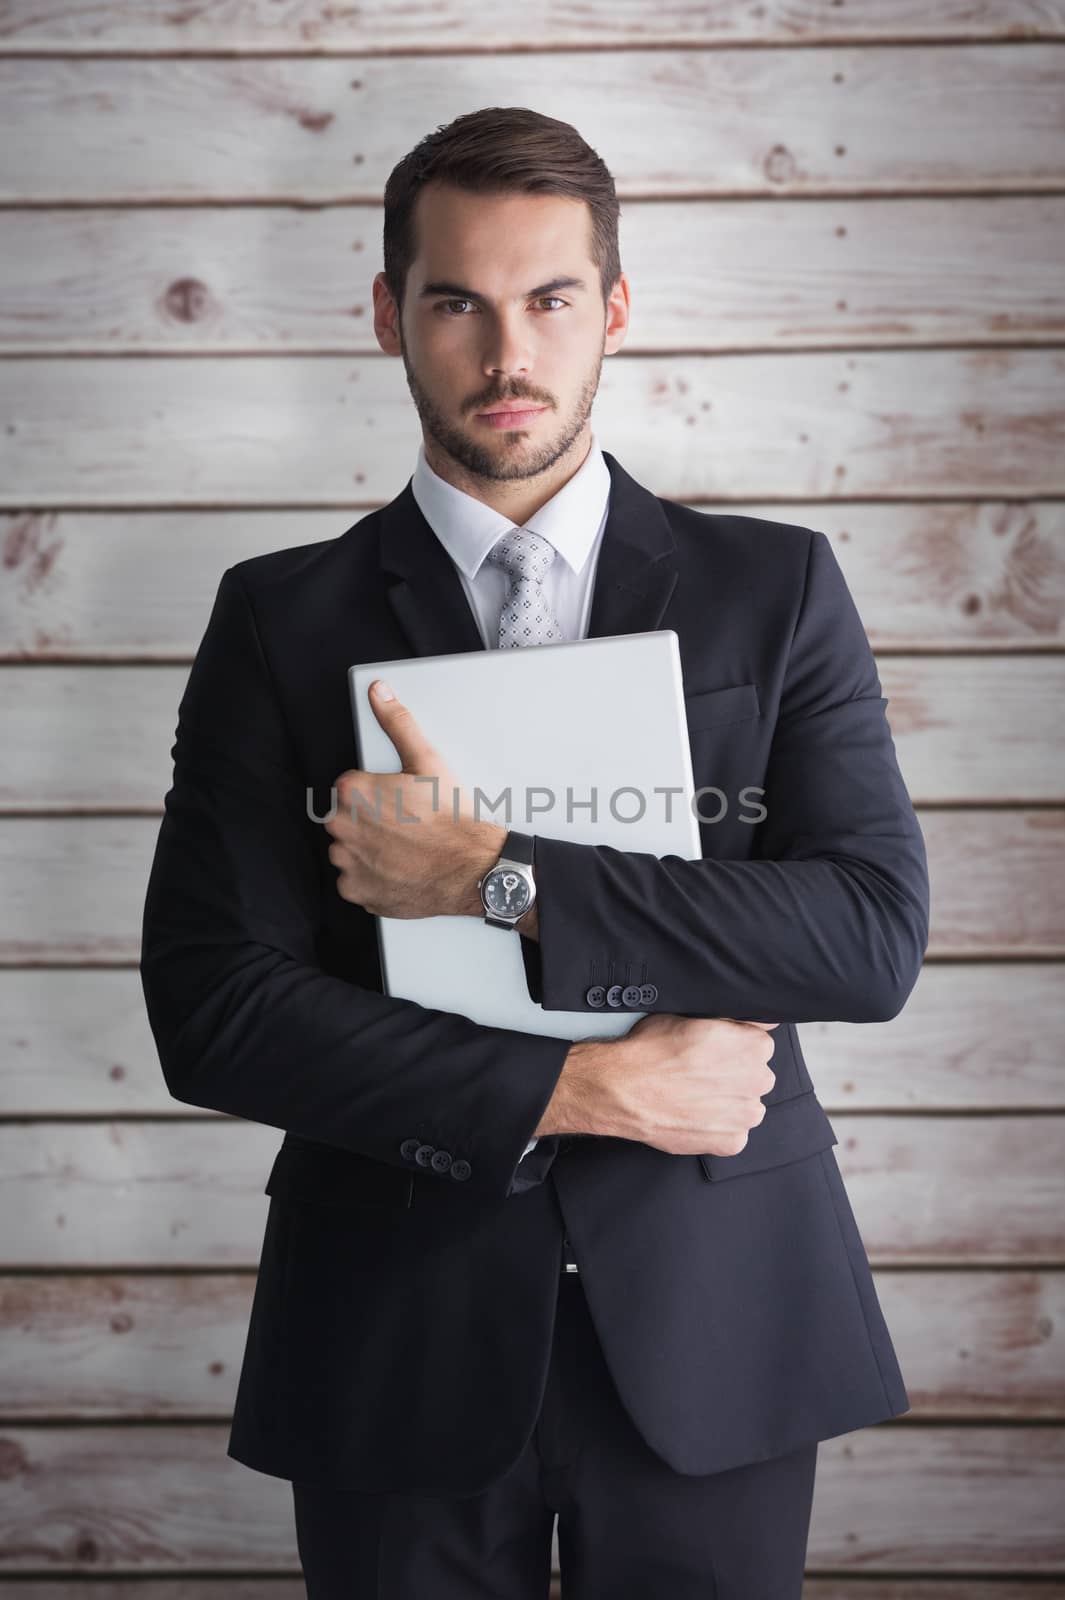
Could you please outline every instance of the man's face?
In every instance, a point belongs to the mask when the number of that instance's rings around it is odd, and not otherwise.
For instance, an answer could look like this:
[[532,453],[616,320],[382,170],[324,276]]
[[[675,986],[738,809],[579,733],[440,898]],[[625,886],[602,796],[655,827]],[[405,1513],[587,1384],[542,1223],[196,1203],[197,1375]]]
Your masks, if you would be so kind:
[[[590,259],[590,215],[586,203],[554,195],[473,194],[432,182],[418,196],[414,215],[418,251],[409,271],[401,324],[380,273],[374,285],[376,331],[383,349],[401,353],[409,388],[426,436],[468,473],[488,481],[518,480],[547,472],[578,441],[588,423],[604,355],[620,347],[627,326],[628,288],[622,274],[604,312],[597,269]],[[494,405],[525,400],[531,413],[499,422],[486,415]]]

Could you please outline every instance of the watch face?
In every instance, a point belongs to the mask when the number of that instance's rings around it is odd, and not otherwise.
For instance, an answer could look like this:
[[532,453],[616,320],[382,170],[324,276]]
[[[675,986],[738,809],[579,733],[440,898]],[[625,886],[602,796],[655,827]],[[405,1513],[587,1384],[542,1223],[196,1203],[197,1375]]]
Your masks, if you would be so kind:
[[518,918],[531,904],[531,893],[526,880],[522,875],[508,868],[495,868],[487,876],[483,885],[483,899],[494,915]]

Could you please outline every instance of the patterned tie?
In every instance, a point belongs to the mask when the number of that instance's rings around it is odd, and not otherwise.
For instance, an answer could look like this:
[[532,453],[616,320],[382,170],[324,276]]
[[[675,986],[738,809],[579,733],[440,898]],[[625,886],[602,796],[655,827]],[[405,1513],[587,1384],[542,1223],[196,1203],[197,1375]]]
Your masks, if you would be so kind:
[[499,625],[499,647],[504,648],[546,644],[563,640],[565,635],[549,605],[543,587],[543,581],[555,554],[554,548],[546,538],[527,528],[515,527],[500,537],[485,559],[506,572],[510,580],[507,595],[502,606]]

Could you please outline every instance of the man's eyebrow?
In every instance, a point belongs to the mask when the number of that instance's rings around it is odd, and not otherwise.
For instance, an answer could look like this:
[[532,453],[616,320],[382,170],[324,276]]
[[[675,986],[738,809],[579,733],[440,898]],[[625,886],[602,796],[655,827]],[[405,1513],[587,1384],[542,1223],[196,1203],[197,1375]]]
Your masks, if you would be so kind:
[[[447,295],[458,298],[484,303],[485,297],[473,290],[449,281],[435,280],[424,285],[419,292],[418,299],[436,295]],[[528,291],[522,298],[534,298],[552,293],[559,289],[570,288],[584,290],[587,286],[584,280],[571,276],[559,276],[548,282]]]

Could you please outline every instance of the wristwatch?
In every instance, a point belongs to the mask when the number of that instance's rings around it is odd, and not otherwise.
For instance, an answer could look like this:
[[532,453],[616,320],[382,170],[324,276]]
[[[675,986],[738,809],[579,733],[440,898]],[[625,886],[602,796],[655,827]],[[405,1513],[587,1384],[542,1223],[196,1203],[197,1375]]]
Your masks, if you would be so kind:
[[495,927],[514,928],[519,919],[530,909],[537,895],[532,869],[534,858],[534,837],[511,829],[507,834],[498,860],[478,882],[478,886],[487,924]]

